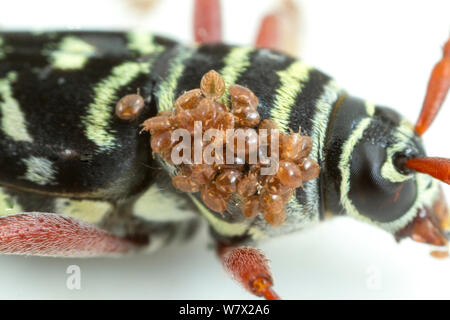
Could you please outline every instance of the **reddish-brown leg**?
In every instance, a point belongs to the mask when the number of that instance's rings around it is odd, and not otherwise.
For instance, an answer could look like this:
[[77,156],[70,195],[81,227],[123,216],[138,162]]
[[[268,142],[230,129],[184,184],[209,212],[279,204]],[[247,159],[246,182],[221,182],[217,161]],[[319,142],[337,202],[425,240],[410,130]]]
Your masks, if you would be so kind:
[[450,38],[446,43],[443,50],[443,57],[435,66],[430,77],[426,95],[420,116],[417,121],[415,128],[416,133],[420,136],[429,128],[441,107],[444,101],[450,86]]
[[214,43],[221,42],[222,38],[222,28],[221,17],[220,0],[195,0],[194,9],[194,38],[196,42],[201,43]]
[[280,36],[280,29],[278,16],[275,14],[267,14],[263,19],[260,26],[255,45],[260,48],[277,49],[279,48]]
[[418,172],[425,173],[450,185],[450,159],[440,158],[425,157],[423,158],[413,158],[406,161],[406,166],[411,169]]
[[237,247],[232,247],[219,245],[218,252],[225,270],[229,273],[234,280],[235,280],[251,293],[257,296],[264,297],[268,300],[280,300],[279,296],[272,290],[273,282],[267,258],[264,255],[261,250],[247,246]]
[[299,14],[298,9],[293,0],[283,0],[275,10],[264,17],[261,23],[255,44],[258,48],[266,48],[279,50],[294,55],[297,53],[298,47],[297,39],[299,26]]
[[24,213],[0,218],[0,253],[5,254],[14,254],[67,257],[76,257],[99,256],[114,254],[123,254],[129,252],[138,248],[138,244],[123,238],[118,237],[96,227],[76,220],[55,214],[39,213]]

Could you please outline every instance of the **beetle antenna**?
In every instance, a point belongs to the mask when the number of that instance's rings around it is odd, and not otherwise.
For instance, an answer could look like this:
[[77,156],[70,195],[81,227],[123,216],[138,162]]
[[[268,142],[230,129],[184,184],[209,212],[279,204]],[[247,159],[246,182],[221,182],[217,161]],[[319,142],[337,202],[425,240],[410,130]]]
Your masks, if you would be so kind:
[[444,101],[450,86],[450,38],[448,39],[443,49],[443,57],[435,66],[429,79],[427,91],[420,115],[416,123],[415,132],[420,136],[430,127],[441,107]]
[[412,158],[406,161],[406,167],[415,171],[427,174],[445,183],[450,184],[450,159],[433,157],[425,157],[421,158]]

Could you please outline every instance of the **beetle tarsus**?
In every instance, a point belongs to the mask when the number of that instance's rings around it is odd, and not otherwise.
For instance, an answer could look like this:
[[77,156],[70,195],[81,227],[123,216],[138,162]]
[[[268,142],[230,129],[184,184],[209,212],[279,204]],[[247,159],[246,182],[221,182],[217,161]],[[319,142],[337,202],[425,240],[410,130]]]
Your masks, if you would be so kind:
[[225,270],[231,275],[231,277],[244,287],[249,292],[257,296],[263,297],[268,300],[280,300],[280,298],[275,292],[272,287],[273,283],[271,272],[269,267],[268,260],[261,250],[247,246],[233,247],[220,244],[218,248],[218,253]]

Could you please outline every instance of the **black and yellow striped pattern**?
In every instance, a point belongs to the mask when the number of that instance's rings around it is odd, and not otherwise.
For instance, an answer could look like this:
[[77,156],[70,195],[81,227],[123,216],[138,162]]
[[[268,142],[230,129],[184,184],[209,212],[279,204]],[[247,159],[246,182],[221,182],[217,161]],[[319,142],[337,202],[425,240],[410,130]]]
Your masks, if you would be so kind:
[[[53,198],[48,210],[70,211],[55,204],[55,199],[71,199],[69,207],[80,207],[90,201],[117,204],[125,199],[140,209],[134,212],[139,219],[155,221],[162,218],[142,209],[149,203],[157,201],[168,210],[178,212],[178,206],[173,207],[164,192],[173,192],[164,187],[151,186],[154,181],[167,182],[170,176],[160,176],[161,169],[174,170],[152,160],[147,134],[139,135],[141,121],[161,111],[172,108],[175,99],[185,91],[198,87],[201,77],[211,69],[219,71],[227,85],[239,84],[249,88],[260,98],[259,111],[262,117],[275,120],[283,131],[294,130],[310,136],[313,142],[312,156],[322,167],[320,178],[305,184],[288,203],[286,223],[277,228],[270,227],[260,216],[250,220],[244,219],[235,203],[229,203],[229,214],[222,216],[210,212],[194,194],[190,197],[219,237],[257,239],[295,231],[320,220],[327,212],[347,214],[378,225],[394,233],[412,219],[417,208],[430,203],[437,195],[438,184],[421,175],[408,175],[397,171],[393,160],[397,153],[407,150],[421,154],[425,152],[406,121],[393,112],[349,96],[327,75],[297,59],[275,51],[217,44],[188,47],[148,33],[92,32],[58,32],[35,35],[28,33],[0,33],[0,187],[0,210],[15,197],[1,196],[15,189],[42,199]],[[379,173],[378,182],[392,189],[404,183],[407,194],[392,216],[379,215],[365,202],[359,186],[364,185],[355,168],[373,160],[362,158],[371,147],[379,156],[374,163]],[[126,94],[134,93],[139,89],[146,102],[146,107],[137,121],[130,123],[114,117],[115,103]],[[24,210],[24,201],[13,203],[10,210]],[[365,173],[361,179],[371,178]]]
[[[155,92],[160,111],[172,108],[174,99],[184,92],[197,87],[203,74],[212,69],[217,70],[224,78],[227,85],[238,84],[249,87],[260,99],[259,111],[263,118],[270,118],[276,121],[285,132],[290,128],[296,131],[300,130],[304,133],[311,136],[313,140],[313,148],[312,157],[320,163],[326,161],[322,152],[329,118],[333,106],[343,92],[334,81],[321,72],[294,58],[269,50],[258,50],[250,48],[219,45],[205,45],[188,52],[180,49],[172,56],[161,73],[161,81]],[[221,217],[209,211],[195,195],[191,197],[219,235],[229,237],[237,237],[246,234],[255,239],[293,231],[319,220],[321,211],[320,198],[320,183],[317,179],[306,184],[304,189],[299,189],[295,198],[287,205],[287,222],[277,228],[270,227],[263,219],[257,218],[253,221],[244,219],[233,203],[228,207],[232,214]]]
[[[2,169],[0,176],[0,184],[57,196],[98,199],[123,197],[145,188],[150,173],[147,167],[151,161],[151,155],[147,152],[148,138],[138,135],[139,122],[155,113],[150,103],[154,80],[152,70],[160,56],[174,46],[175,42],[146,33],[136,32],[123,33],[117,32],[55,32],[36,35],[29,33],[0,33],[0,165]],[[147,105],[141,117],[132,124],[117,119],[114,114],[114,108],[117,101],[126,94],[135,93],[138,89],[146,99]]]
[[420,174],[408,174],[400,172],[393,162],[397,153],[420,155],[424,154],[421,142],[415,135],[412,124],[391,109],[376,106],[363,100],[344,95],[334,109],[330,119],[326,141],[323,152],[326,154],[325,173],[322,178],[324,185],[323,198],[325,210],[333,213],[349,215],[360,220],[374,224],[392,233],[399,231],[415,218],[421,208],[431,207],[439,195],[439,183],[428,176]]

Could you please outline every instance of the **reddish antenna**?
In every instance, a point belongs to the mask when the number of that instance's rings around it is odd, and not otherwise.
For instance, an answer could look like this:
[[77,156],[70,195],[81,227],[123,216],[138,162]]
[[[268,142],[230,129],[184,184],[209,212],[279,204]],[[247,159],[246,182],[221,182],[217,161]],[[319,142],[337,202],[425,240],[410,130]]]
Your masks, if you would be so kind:
[[[416,124],[415,129],[416,134],[420,136],[430,127],[441,107],[450,88],[450,38],[444,46],[442,59],[436,64],[431,74],[428,85],[427,91],[421,112]],[[450,185],[450,159],[427,157],[415,158],[410,159],[406,162],[406,166],[411,169],[418,172],[425,173]]]
[[420,136],[429,128],[440,109],[444,101],[450,86],[450,38],[444,46],[442,59],[436,64],[431,74],[428,85],[427,91],[421,112],[416,124],[415,129],[416,133]]
[[406,166],[411,169],[416,171],[428,174],[450,185],[450,159],[440,158],[425,157],[423,158],[414,158],[410,159],[406,162]]

